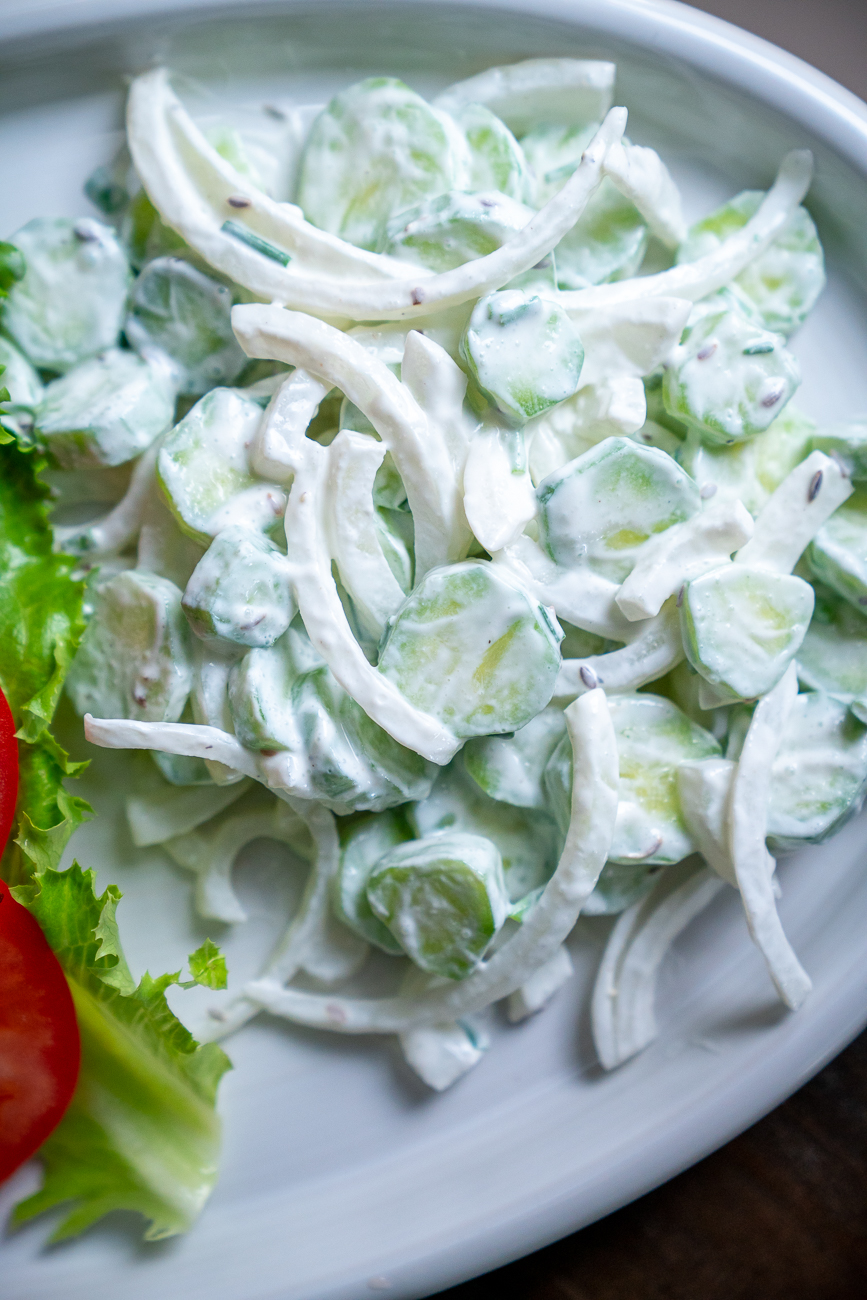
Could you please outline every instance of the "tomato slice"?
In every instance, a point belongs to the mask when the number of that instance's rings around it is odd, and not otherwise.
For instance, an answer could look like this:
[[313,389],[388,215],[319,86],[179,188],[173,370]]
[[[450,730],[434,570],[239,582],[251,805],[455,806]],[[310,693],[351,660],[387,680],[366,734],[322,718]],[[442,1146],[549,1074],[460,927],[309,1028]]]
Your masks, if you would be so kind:
[[[36,1151],[62,1118],[74,1091],[80,1067],[80,1038],[71,994],[65,975],[33,915],[13,899],[7,885],[0,880],[0,1182],[6,1178]],[[4,846],[12,823],[18,783],[17,748],[9,705],[0,691],[0,847]]]

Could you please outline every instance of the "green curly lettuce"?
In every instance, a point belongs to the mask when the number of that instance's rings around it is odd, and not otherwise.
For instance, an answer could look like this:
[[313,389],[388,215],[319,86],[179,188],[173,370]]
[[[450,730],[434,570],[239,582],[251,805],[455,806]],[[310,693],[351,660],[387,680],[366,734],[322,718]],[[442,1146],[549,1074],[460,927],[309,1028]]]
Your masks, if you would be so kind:
[[[168,1008],[164,991],[180,981],[180,971],[134,983],[121,949],[115,912],[121,893],[111,885],[97,898],[91,873],[74,864],[69,870],[38,872],[31,883],[12,892],[34,913],[63,967],[72,992],[82,1039],[82,1073],[64,1120],[40,1149],[46,1175],[42,1189],[16,1207],[12,1221],[18,1224],[60,1204],[70,1202],[73,1206],[52,1236],[54,1242],[77,1233],[111,1210],[138,1210],[151,1221],[145,1236],[151,1241],[189,1229],[211,1191],[217,1173],[220,1141],[219,1122],[214,1110],[217,1086],[230,1061],[216,1044],[199,1045]],[[189,959],[194,982],[209,982],[217,956],[201,949]]]
[[[64,780],[85,766],[71,761],[52,735],[51,724],[67,671],[83,631],[83,584],[73,579],[71,558],[55,553],[47,509],[48,491],[38,478],[45,462],[11,442],[0,447],[0,683],[13,711],[19,744],[20,772],[17,830],[0,865],[0,873],[39,922],[65,972],[74,1000],[82,1041],[82,1068],[76,1091],[66,1115],[38,1153],[46,1169],[43,1187],[14,1210],[15,1223],[61,1204],[71,1205],[52,1239],[72,1236],[114,1209],[133,1209],[149,1219],[148,1240],[188,1229],[203,1205],[217,1176],[220,1125],[214,1109],[217,1086],[230,1061],[215,1044],[200,1046],[172,1013],[165,998],[166,988],[180,982],[180,972],[134,982],[123,956],[115,912],[122,894],[112,884],[97,898],[93,874],[76,865],[60,872],[60,858],[73,831],[92,811],[86,803],[65,789]],[[192,981],[213,988],[225,985],[225,963],[217,947],[208,940],[189,960]]]

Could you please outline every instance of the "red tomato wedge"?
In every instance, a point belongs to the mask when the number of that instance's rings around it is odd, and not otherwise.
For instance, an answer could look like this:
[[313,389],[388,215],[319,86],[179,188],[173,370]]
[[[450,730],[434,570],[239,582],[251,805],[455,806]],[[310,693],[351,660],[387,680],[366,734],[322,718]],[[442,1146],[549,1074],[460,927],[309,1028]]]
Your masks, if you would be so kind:
[[[65,975],[33,915],[13,899],[6,884],[0,881],[0,1182],[6,1178],[36,1151],[62,1118],[74,1091],[80,1066],[80,1039],[71,995]],[[0,691],[0,848],[4,847],[13,819],[18,782],[17,748],[9,705]]]

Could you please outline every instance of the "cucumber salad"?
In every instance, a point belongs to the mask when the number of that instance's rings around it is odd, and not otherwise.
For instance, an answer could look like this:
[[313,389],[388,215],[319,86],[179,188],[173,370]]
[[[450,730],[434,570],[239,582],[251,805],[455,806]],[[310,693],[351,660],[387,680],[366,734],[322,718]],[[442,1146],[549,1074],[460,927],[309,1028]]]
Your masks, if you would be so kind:
[[260,836],[280,841],[310,864],[303,900],[258,976],[213,1005],[210,1036],[220,1040],[263,1009],[308,1028],[397,1036],[407,1063],[433,1089],[445,1089],[480,1060],[488,1044],[479,1012],[499,1001],[513,1023],[541,1010],[573,973],[567,942],[579,916],[614,917],[591,1000],[599,1061],[615,1068],[654,1038],[654,981],[672,940],[724,887],[734,888],[780,999],[796,1010],[811,984],[777,917],[779,855],[834,834],[861,806],[867,784],[867,419],[826,428],[795,409],[800,367],[788,344],[824,288],[823,251],[807,208],[811,154],[790,152],[767,191],[743,191],[688,229],[676,184],[656,151],[628,139],[612,63],[553,58],[488,69],[428,101],[391,76],[345,87],[328,104],[195,122],[161,68],[132,81],[124,150],[86,182],[99,217],[34,219],[9,237],[21,259],[2,312],[3,427],[48,458],[56,548],[77,560],[89,619],[64,687],[95,745],[148,751],[126,805],[132,836],[194,874],[197,913],[231,927],[246,921],[231,875],[239,850]]

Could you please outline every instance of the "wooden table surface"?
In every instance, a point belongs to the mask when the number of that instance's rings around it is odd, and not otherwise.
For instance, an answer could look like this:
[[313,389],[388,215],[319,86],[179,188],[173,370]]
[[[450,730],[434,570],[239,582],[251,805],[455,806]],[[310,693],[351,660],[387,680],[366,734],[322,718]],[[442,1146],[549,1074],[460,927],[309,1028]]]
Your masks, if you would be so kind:
[[867,1300],[867,1031],[807,1085],[740,1137],[660,1188],[588,1228],[511,1265],[440,1294],[442,1300],[654,1300]]
[[[442,1300],[674,1300],[867,1300],[867,1032],[789,1100],[734,1141],[670,1182],[590,1227],[511,1265],[440,1294]],[[809,61],[867,99],[867,0],[697,0],[696,6],[749,29]]]

